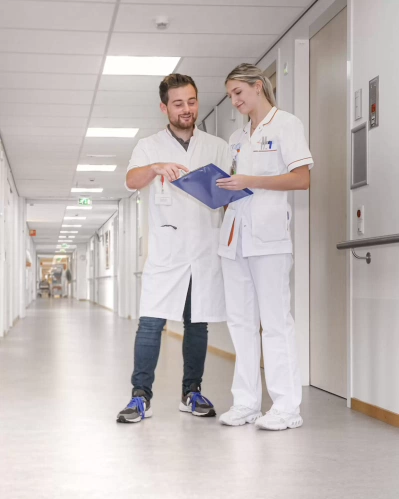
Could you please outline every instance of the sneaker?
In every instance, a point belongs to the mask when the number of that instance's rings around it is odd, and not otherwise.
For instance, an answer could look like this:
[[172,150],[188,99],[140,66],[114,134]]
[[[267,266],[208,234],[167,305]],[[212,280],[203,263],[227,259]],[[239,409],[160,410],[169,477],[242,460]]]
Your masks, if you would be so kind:
[[195,416],[204,417],[212,417],[216,416],[216,413],[213,404],[206,398],[201,394],[201,388],[193,385],[191,391],[187,395],[183,395],[178,409],[182,412],[186,412],[190,413]]
[[133,396],[131,400],[127,406],[117,415],[117,422],[122,423],[136,423],[141,421],[142,419],[152,417],[153,413],[151,408],[150,401],[146,399],[142,390],[138,390],[133,392]]
[[281,412],[276,409],[272,409],[266,413],[263,417],[259,418],[256,422],[256,427],[260,429],[270,430],[274,431],[298,428],[302,426],[303,420],[300,414],[293,414]]
[[230,426],[238,426],[243,425],[247,423],[251,424],[255,422],[259,418],[263,415],[261,412],[240,405],[236,405],[231,407],[229,411],[225,413],[220,416],[219,421],[222,424]]

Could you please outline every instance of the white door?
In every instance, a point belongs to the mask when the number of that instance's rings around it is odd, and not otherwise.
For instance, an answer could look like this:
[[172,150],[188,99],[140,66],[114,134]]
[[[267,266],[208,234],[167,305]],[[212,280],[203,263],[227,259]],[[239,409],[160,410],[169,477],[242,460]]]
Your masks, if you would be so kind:
[[346,303],[346,254],[336,249],[336,243],[346,239],[347,198],[346,147],[347,77],[347,9],[345,8],[316,34],[310,41],[310,146],[315,164],[311,174],[310,203],[310,381],[311,385],[343,397],[347,397],[347,345],[346,332],[347,326]]
[[6,184],[5,207],[4,217],[5,241],[5,274],[4,283],[5,291],[4,295],[5,299],[5,320],[4,329],[6,332],[13,326],[13,281],[13,273],[14,243],[13,212],[13,207],[12,190],[7,180]]

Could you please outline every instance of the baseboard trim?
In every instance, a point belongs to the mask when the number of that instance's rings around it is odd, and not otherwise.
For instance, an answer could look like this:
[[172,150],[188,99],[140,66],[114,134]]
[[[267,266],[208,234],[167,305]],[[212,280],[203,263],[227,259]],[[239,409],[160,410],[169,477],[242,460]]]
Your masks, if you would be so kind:
[[[234,354],[218,348],[211,345],[208,345],[207,351],[218,356],[231,361],[235,361],[236,359],[236,355]],[[180,334],[169,330],[165,330],[165,332],[168,336],[172,337],[181,341],[183,340],[183,336]]]
[[[86,300],[88,301],[94,305],[104,309],[113,313],[117,313],[114,310],[108,307],[102,305],[98,303],[94,302],[90,300]],[[77,300],[80,301],[84,301],[82,300]]]
[[396,427],[399,427],[399,414],[392,412],[370,404],[366,403],[352,397],[351,402],[351,408],[356,411],[383,422]]

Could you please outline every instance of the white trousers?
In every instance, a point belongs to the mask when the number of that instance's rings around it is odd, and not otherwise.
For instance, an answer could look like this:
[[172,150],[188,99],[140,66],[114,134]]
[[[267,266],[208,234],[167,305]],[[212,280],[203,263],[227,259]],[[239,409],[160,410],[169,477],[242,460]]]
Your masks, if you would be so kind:
[[237,248],[236,260],[222,258],[228,325],[236,353],[236,363],[232,391],[235,405],[242,405],[259,411],[261,409],[262,391],[260,368],[261,351],[260,322],[262,326],[262,341],[266,382],[269,394],[273,402],[273,408],[283,412],[298,413],[302,395],[302,391],[295,335],[294,322],[290,312],[290,297],[289,276],[293,261],[291,254],[283,254],[247,257],[242,257],[242,241],[240,233]]

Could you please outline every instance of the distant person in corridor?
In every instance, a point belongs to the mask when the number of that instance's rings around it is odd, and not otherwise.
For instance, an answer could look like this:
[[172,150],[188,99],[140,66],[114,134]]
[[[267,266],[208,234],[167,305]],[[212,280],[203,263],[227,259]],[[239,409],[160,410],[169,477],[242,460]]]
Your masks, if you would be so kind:
[[[221,139],[201,131],[195,126],[199,108],[197,87],[191,77],[172,73],[162,81],[159,88],[162,112],[169,117],[169,125],[164,130],[152,136],[140,140],[134,150],[129,164],[126,182],[128,189],[140,189],[149,188],[149,251],[142,278],[142,288],[139,325],[135,342],[132,398],[128,404],[117,416],[117,422],[135,423],[152,416],[151,399],[153,395],[152,389],[161,343],[161,335],[167,320],[184,321],[183,357],[185,362],[179,410],[196,416],[211,417],[216,415],[213,404],[200,393],[207,349],[208,323],[225,321],[225,303],[220,258],[217,253],[223,210],[211,210],[170,183],[180,177],[180,170],[187,172],[212,163],[227,171],[231,165],[231,156],[227,144]],[[168,395],[175,397],[174,390],[170,387]]]

